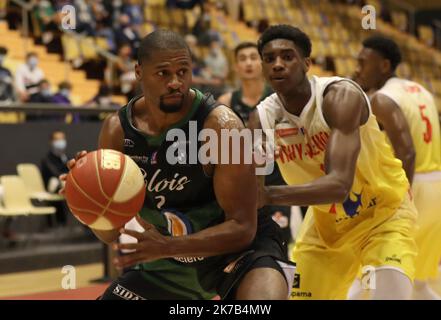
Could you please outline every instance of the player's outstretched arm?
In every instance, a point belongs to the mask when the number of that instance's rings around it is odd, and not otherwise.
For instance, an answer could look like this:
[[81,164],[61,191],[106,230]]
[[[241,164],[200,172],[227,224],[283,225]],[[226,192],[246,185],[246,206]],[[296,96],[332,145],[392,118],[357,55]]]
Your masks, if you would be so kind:
[[359,130],[360,126],[367,121],[368,115],[367,103],[362,94],[355,86],[346,81],[342,81],[329,86],[325,94],[322,108],[325,119],[331,131],[325,152],[324,170],[327,174],[307,184],[292,186],[276,186],[264,187],[263,198],[262,202],[266,204],[285,205],[310,205],[336,203],[341,203],[346,199],[353,183],[358,155],[361,147]]
[[395,152],[395,156],[402,161],[405,172],[410,183],[412,183],[415,169],[415,161],[416,155],[410,130],[406,119],[400,107],[391,99],[385,95],[377,92],[372,98],[371,101],[372,110],[378,121],[386,132]]

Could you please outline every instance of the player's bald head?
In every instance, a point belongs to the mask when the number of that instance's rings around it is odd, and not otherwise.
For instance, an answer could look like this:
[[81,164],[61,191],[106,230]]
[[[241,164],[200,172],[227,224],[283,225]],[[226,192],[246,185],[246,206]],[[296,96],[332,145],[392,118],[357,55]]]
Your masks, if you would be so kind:
[[190,50],[187,44],[183,38],[177,33],[170,30],[162,29],[158,29],[149,34],[142,39],[138,52],[137,56],[138,60],[138,64],[142,64],[143,61],[148,61],[152,54],[152,53],[160,51],[169,50],[187,50],[190,56]]

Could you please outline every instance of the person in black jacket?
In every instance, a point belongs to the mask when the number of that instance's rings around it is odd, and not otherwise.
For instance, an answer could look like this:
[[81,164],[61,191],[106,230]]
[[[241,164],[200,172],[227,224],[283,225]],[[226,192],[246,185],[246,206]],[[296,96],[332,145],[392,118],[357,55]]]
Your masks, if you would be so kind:
[[[58,175],[69,172],[66,164],[69,158],[66,154],[66,147],[67,145],[65,133],[58,130],[51,133],[50,138],[50,150],[42,161],[41,164],[41,170],[44,182],[49,192],[57,193],[60,188],[61,190],[61,184],[58,178]],[[67,221],[66,208],[63,202],[56,202],[52,205],[56,207],[56,221],[58,226],[65,226]],[[52,227],[52,220],[48,219],[49,227]]]

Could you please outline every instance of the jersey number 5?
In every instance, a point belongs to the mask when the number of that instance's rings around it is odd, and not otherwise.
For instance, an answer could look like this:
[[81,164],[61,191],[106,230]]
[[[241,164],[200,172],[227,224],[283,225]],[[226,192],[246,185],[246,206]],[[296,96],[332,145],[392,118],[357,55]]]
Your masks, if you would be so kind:
[[420,114],[422,119],[426,124],[426,131],[423,135],[423,138],[426,143],[430,143],[432,139],[432,127],[431,123],[429,119],[423,112],[426,108],[426,105],[419,105]]

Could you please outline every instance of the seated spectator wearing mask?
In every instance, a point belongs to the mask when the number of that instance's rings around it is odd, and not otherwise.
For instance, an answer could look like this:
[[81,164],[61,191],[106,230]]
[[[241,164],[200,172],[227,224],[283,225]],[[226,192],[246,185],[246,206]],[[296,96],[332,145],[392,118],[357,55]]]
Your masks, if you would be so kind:
[[136,50],[139,46],[140,41],[141,39],[136,27],[131,23],[130,16],[126,14],[121,14],[118,21],[119,23],[119,27],[115,29],[115,38],[118,48],[125,44],[129,43],[132,48]]
[[[56,193],[62,188],[61,181],[57,178],[62,174],[68,172],[67,163],[70,157],[67,156],[66,151],[67,143],[65,133],[57,130],[51,133],[50,138],[50,149],[46,156],[41,160],[41,170],[44,182],[49,192]],[[56,221],[58,226],[65,226],[67,221],[67,214],[65,206],[63,202],[55,202],[54,205],[56,208]],[[49,216],[48,222],[49,226],[53,227],[52,221]]]
[[43,71],[38,67],[38,57],[36,53],[31,52],[26,55],[26,63],[19,66],[16,71],[15,78],[15,86],[19,96],[21,102],[28,102],[31,95],[35,94],[40,91],[39,85],[45,76]]
[[7,49],[4,47],[0,47],[0,104],[7,104],[12,103],[15,99],[12,75],[9,69],[5,68],[3,64],[7,54]]
[[64,81],[59,84],[59,91],[52,97],[52,101],[53,103],[70,105],[71,104],[70,95],[71,89],[72,87],[70,83]]
[[208,91],[211,91],[215,98],[219,97],[223,93],[226,79],[228,75],[229,69],[228,62],[222,50],[221,43],[216,40],[212,40],[210,46],[210,51],[204,59],[204,61],[208,74],[206,75],[207,79],[211,81]]
[[35,93],[30,96],[29,101],[29,102],[34,103],[52,103],[53,95],[52,95],[50,87],[50,83],[45,79],[44,79],[39,82],[38,87],[38,92]]

